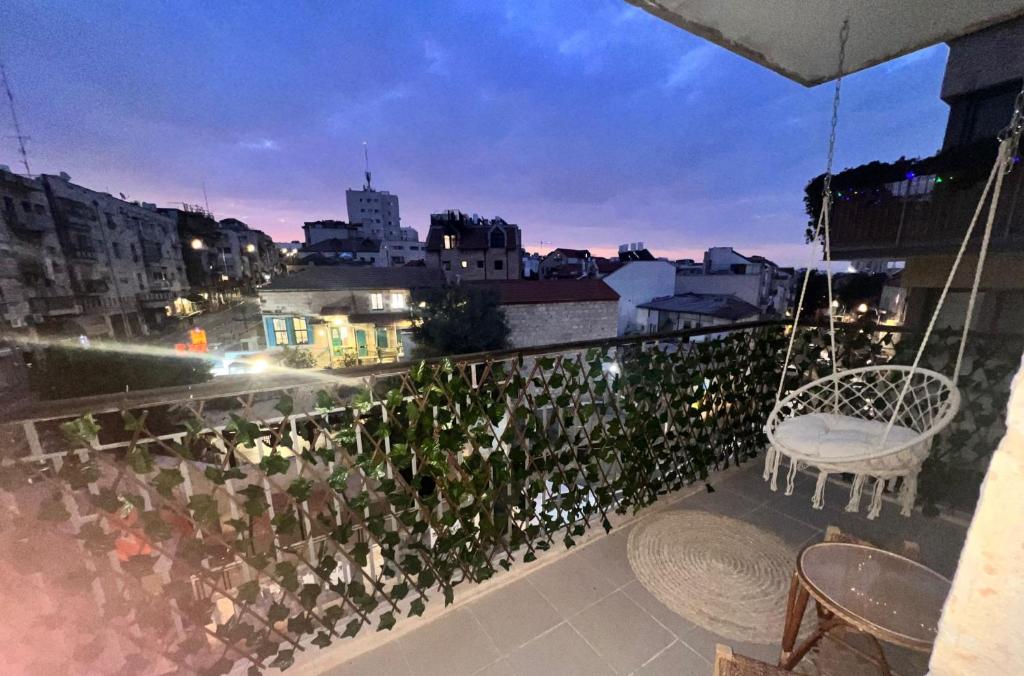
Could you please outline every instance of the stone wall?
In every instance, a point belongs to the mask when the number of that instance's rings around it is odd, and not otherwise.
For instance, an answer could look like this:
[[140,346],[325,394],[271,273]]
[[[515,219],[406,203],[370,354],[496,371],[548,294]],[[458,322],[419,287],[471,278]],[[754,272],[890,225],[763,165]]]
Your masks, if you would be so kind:
[[587,302],[509,305],[502,306],[510,329],[509,342],[512,347],[528,347],[613,337],[617,336],[618,301],[589,301]]

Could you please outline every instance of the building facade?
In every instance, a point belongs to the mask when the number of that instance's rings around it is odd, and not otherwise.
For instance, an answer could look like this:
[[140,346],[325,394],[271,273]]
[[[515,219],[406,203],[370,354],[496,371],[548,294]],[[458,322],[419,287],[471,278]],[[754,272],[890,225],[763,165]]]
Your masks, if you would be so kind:
[[759,308],[735,296],[727,294],[706,294],[686,293],[658,299],[638,305],[638,321],[647,333],[703,328],[756,320],[760,318],[761,312]]
[[731,295],[757,307],[765,315],[783,316],[791,303],[794,276],[791,270],[781,268],[762,256],[746,256],[735,251],[730,247],[712,247],[705,252],[702,266],[698,271],[693,264],[677,265],[675,294],[708,294]]
[[340,265],[313,267],[276,279],[260,290],[259,297],[262,318],[268,348],[297,348],[308,349],[319,367],[335,367],[404,360],[412,324],[409,299],[414,291],[441,285],[444,279],[438,271],[420,267],[382,269],[368,266]]
[[515,280],[480,283],[496,291],[509,328],[509,342],[511,347],[522,348],[616,337],[618,324],[618,294],[602,280],[588,279],[584,280]]
[[432,215],[426,245],[425,265],[429,268],[440,269],[449,281],[517,280],[521,278],[522,261],[521,234],[519,227],[500,218],[484,219],[477,216],[469,216],[457,210]]
[[646,326],[638,321],[637,312],[638,305],[663,297],[672,295],[675,291],[676,270],[674,264],[664,261],[633,261],[620,266],[602,277],[603,281],[619,295],[618,312],[617,335],[624,335],[643,331]]

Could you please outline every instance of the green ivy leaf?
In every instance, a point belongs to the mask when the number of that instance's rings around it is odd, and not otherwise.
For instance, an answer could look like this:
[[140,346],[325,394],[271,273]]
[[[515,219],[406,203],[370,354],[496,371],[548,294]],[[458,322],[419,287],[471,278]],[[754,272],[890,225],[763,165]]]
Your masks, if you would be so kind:
[[347,624],[345,629],[343,633],[342,632],[342,637],[353,637],[357,635],[361,628],[363,623],[361,619],[353,619]]
[[236,595],[239,601],[246,604],[251,604],[255,602],[259,596],[260,586],[256,581],[248,581],[238,586],[236,590]]
[[320,648],[324,648],[328,647],[332,643],[331,638],[328,633],[323,631],[319,631],[316,637],[310,642]]
[[71,441],[91,446],[93,442],[97,440],[101,428],[95,419],[92,414],[87,414],[74,420],[60,424],[60,429]]
[[282,621],[289,617],[290,612],[286,606],[278,602],[274,602],[268,609],[266,615],[268,622],[272,624]]
[[153,479],[151,483],[160,495],[169,499],[173,497],[173,489],[184,482],[184,478],[178,469],[171,469],[161,468],[158,473]]
[[260,466],[268,476],[272,476],[285,473],[289,470],[290,464],[289,458],[284,457],[276,447],[271,453],[261,459]]
[[377,631],[391,630],[396,622],[396,620],[392,612],[389,611],[381,615]]
[[284,649],[279,652],[276,658],[269,666],[283,670],[281,671],[288,669],[294,662],[294,649]]
[[293,497],[296,501],[301,502],[306,501],[312,491],[313,483],[311,480],[299,477],[292,481],[289,485],[286,492]]
[[193,514],[194,519],[200,524],[205,527],[211,527],[215,525],[219,518],[219,510],[215,499],[211,495],[203,494],[195,494],[190,499],[188,505]]
[[307,583],[303,585],[299,592],[300,602],[306,610],[310,610],[315,607],[321,591],[319,585]]
[[339,464],[331,473],[328,479],[329,485],[337,492],[342,493],[346,490],[349,474],[349,470]]
[[282,588],[294,593],[299,589],[299,582],[295,565],[287,561],[276,563],[275,570],[275,574],[278,582]]
[[281,413],[282,416],[287,417],[291,416],[294,410],[294,402],[292,397],[287,394],[282,394],[282,395],[274,407],[274,409]]
[[409,617],[416,616],[422,616],[425,610],[425,605],[421,597],[417,597],[411,601],[409,610],[408,615]]
[[126,459],[132,470],[137,474],[146,474],[152,471],[153,465],[152,458],[144,445],[136,445],[131,448],[127,454]]

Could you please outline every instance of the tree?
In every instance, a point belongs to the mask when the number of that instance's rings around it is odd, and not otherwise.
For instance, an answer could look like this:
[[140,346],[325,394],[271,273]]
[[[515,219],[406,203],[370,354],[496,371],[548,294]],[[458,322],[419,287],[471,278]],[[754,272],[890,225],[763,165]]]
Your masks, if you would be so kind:
[[420,323],[414,333],[417,344],[415,356],[419,358],[470,353],[503,349],[508,346],[509,328],[504,314],[499,305],[499,296],[494,290],[472,285],[463,284],[424,291],[417,295],[417,301],[423,302],[424,306],[420,312]]

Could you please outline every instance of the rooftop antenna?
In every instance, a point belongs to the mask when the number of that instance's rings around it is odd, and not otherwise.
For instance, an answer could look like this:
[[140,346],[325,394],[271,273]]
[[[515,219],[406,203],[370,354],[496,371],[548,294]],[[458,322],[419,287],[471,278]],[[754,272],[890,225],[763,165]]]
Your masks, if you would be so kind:
[[211,215],[206,186],[205,179],[202,183],[202,188],[204,197],[204,201],[207,215]]
[[364,190],[368,191],[372,191],[371,182],[371,174],[369,166],[368,153],[368,145],[365,140],[363,143],[364,154],[365,174],[366,182],[364,186]]
[[27,176],[31,177],[31,172],[28,160],[25,142],[30,138],[22,134],[20,124],[16,112],[15,102],[6,71],[5,64],[0,60],[0,76],[9,105],[12,120],[15,133],[14,138],[18,139],[19,151],[25,170]]

